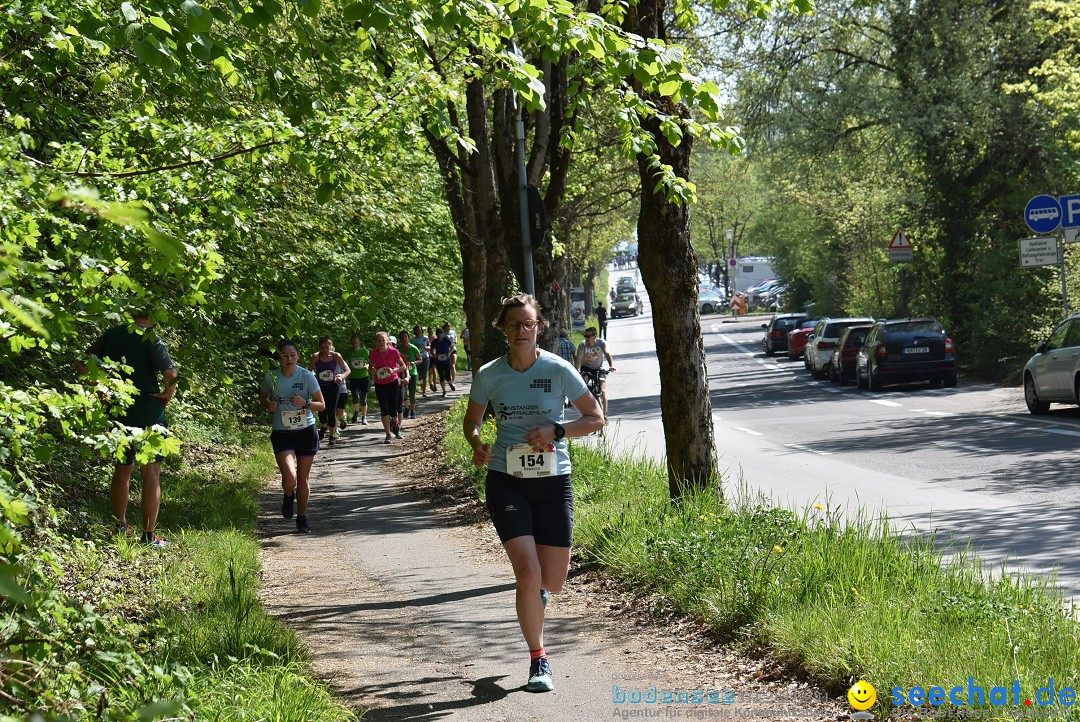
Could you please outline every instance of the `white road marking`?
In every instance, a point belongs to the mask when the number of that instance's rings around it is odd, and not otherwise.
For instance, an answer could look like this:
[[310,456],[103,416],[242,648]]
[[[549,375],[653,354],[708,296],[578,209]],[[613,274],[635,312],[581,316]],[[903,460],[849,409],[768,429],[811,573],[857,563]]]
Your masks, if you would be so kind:
[[926,415],[940,417],[948,417],[955,416],[955,414],[950,412],[934,411],[921,411]]
[[1001,420],[997,419],[984,419],[979,423],[1001,426],[1013,426],[1018,425],[1018,422]]
[[814,449],[805,446],[800,444],[785,444],[786,447],[792,448],[822,456],[831,455],[832,452],[827,452]]
[[763,434],[744,427],[736,427],[735,426],[736,430],[742,431],[751,435],[758,436],[763,436]]
[[1071,436],[1075,436],[1080,437],[1080,431],[1069,430],[1055,427],[1043,428],[1042,430],[1048,433]]
[[901,404],[892,401],[881,399],[869,399],[870,402],[889,407],[901,407]]
[[998,453],[996,450],[979,447],[957,442],[943,441],[934,441],[933,444],[943,448],[953,448],[987,454],[994,454]]

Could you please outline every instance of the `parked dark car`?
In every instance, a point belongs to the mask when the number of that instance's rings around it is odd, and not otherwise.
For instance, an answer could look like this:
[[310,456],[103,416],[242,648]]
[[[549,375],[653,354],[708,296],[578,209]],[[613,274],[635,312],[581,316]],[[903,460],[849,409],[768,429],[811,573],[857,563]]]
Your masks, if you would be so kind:
[[812,334],[817,322],[816,318],[806,318],[794,329],[788,332],[788,358],[791,360],[796,360],[803,356],[807,345],[808,339]]
[[856,379],[860,388],[879,389],[882,385],[927,380],[934,386],[944,383],[949,388],[957,384],[957,356],[955,347],[945,330],[935,318],[928,318],[883,320],[874,324],[857,356],[856,367]]
[[1080,325],[1080,313],[1066,318],[1050,335],[1046,340],[1038,344],[1034,354],[1024,367],[1024,394],[1027,407],[1032,414],[1042,414],[1047,412],[1051,402],[1073,404],[1080,403]]
[[858,353],[872,327],[871,323],[847,327],[838,340],[827,368],[829,379],[843,385],[849,380],[854,379],[856,374],[855,364]]
[[775,314],[770,322],[761,326],[766,330],[762,343],[762,348],[765,354],[769,356],[788,350],[788,333],[799,325],[806,317],[806,313]]
[[619,293],[612,304],[610,312],[611,318],[618,318],[624,316],[634,316],[641,315],[643,311],[642,303],[640,297],[637,293]]

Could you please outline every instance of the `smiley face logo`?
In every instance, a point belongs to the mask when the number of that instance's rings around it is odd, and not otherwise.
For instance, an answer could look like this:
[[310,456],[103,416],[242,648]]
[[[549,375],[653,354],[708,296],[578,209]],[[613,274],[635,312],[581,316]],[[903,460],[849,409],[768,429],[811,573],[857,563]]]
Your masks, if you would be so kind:
[[873,706],[876,700],[876,690],[871,684],[863,680],[858,680],[849,690],[847,695],[850,705],[857,710],[864,711]]

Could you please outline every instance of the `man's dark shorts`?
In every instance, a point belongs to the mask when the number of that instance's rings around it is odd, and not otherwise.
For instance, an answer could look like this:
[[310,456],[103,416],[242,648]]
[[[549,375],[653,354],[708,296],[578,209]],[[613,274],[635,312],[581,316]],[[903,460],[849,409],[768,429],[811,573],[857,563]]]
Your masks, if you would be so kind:
[[571,547],[573,520],[573,499],[570,475],[538,478],[517,478],[502,472],[489,469],[486,480],[486,502],[490,516],[502,542],[521,536],[532,535],[536,544],[558,547]]
[[274,430],[271,434],[271,442],[275,455],[284,452],[293,451],[297,457],[306,457],[315,456],[319,449],[319,439],[317,429],[314,424],[303,429],[295,430]]
[[[124,449],[123,454],[123,460],[117,463],[117,465],[124,466],[129,466],[134,464],[136,459],[136,449],[137,445],[134,443],[128,443]],[[151,464],[160,464],[165,458],[163,455],[157,454]],[[138,426],[143,429],[139,424],[131,423],[131,420],[126,417],[122,419],[122,423],[131,426]],[[162,423],[161,425],[167,427],[167,424]]]
[[[121,466],[129,466],[134,464],[136,459],[136,449],[134,444],[127,445],[123,461],[116,463]],[[163,455],[157,454],[151,464],[160,464],[165,458]]]

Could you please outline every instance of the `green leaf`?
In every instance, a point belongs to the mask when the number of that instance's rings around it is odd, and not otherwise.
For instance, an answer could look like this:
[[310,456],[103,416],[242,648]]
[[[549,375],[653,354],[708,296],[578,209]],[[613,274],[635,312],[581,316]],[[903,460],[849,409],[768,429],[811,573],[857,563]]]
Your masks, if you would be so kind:
[[31,600],[30,594],[17,583],[15,576],[19,568],[9,564],[4,564],[0,566],[0,595],[12,600],[19,604],[28,604]]
[[307,16],[312,18],[317,17],[321,9],[321,0],[297,0],[302,13]]
[[121,10],[125,20],[129,23],[137,23],[139,20],[139,14],[128,1],[121,4]]
[[182,710],[183,706],[180,702],[172,700],[167,701],[158,701],[144,706],[138,710],[138,719],[142,722],[151,722],[165,718],[170,718],[174,717]]
[[181,6],[188,16],[188,30],[194,34],[207,33],[211,30],[214,18],[212,14],[204,9],[199,3],[194,0],[186,0]]
[[169,23],[159,16],[150,16],[149,19],[150,24],[164,31],[169,34],[172,34],[173,30]]
[[147,227],[145,230],[146,235],[152,246],[170,258],[176,258],[182,252],[183,248],[182,244],[177,240],[169,235],[151,227]]
[[662,95],[670,97],[680,90],[682,84],[681,81],[676,79],[677,80],[671,80],[661,83],[659,87],[659,91]]
[[320,204],[326,204],[331,198],[336,184],[328,182],[324,182],[319,185],[316,194],[316,201]]
[[368,15],[368,10],[367,3],[363,2],[354,2],[343,8],[343,19],[349,22],[352,22],[360,20]]

